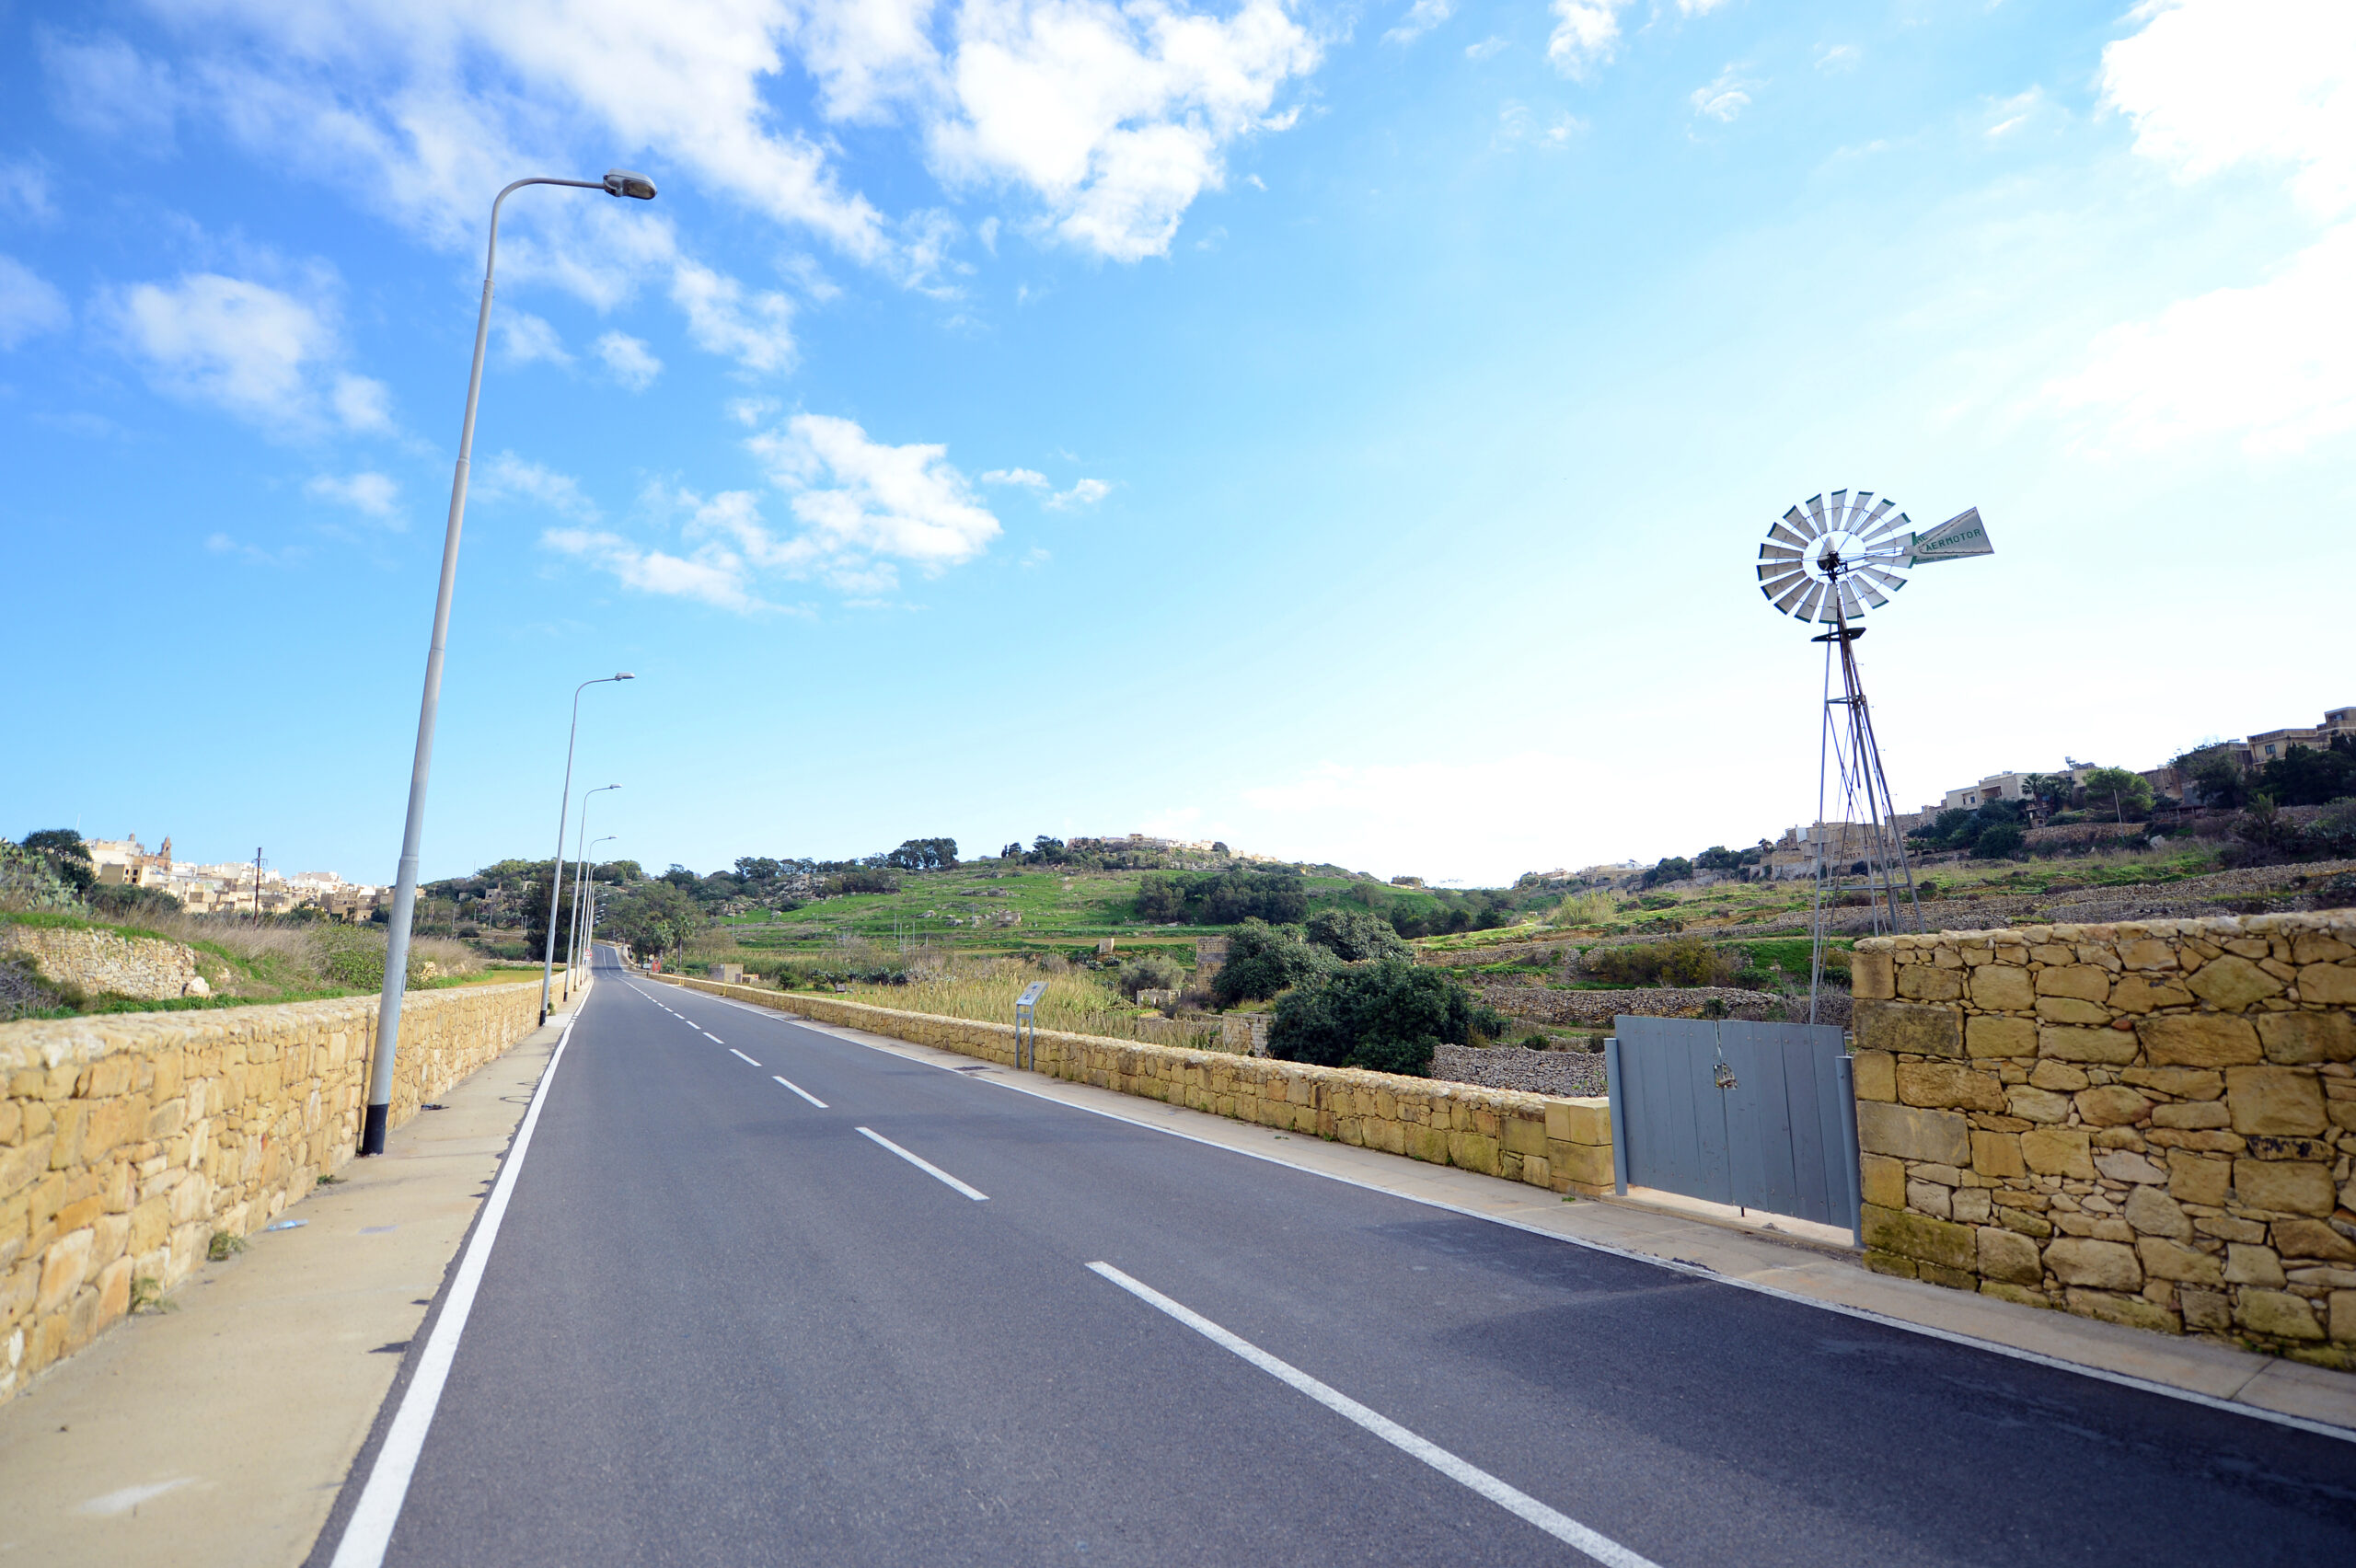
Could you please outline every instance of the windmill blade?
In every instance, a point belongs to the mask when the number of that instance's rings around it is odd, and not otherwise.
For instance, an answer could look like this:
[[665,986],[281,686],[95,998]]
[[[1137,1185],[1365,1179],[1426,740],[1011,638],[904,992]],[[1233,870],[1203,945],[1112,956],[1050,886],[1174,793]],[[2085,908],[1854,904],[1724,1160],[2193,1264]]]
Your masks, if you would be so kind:
[[1820,531],[1809,519],[1799,506],[1796,505],[1784,514],[1782,522],[1792,530],[1797,541],[1804,544],[1815,538]]
[[1842,610],[1850,617],[1862,617],[1865,607],[1858,601],[1854,582],[1843,581],[1839,585],[1838,601]]
[[1823,495],[1819,493],[1806,503],[1807,513],[1815,526],[1815,534],[1819,536],[1829,531],[1829,525],[1826,522]]
[[1817,619],[1818,605],[1826,600],[1826,585],[1812,582],[1807,584],[1798,608],[1794,612],[1798,618],[1805,621]]
[[1873,501],[1873,491],[1856,491],[1853,497],[1851,503],[1852,532],[1863,534],[1870,520],[1869,515],[1870,504]]
[[1791,562],[1772,562],[1759,565],[1755,570],[1760,582],[1781,582],[1790,576],[1802,573],[1797,564]]
[[1828,507],[1829,527],[1835,529],[1845,529],[1848,512],[1848,491],[1843,489],[1831,493]]
[[1804,575],[1775,601],[1775,607],[1785,614],[1798,614],[1796,606],[1803,596],[1811,591],[1814,586]]
[[1773,559],[1797,560],[1805,555],[1804,549],[1796,546],[1779,544],[1772,541],[1761,545],[1759,559],[1762,560]]
[[1869,566],[1858,567],[1858,576],[1893,594],[1905,585],[1906,580],[1902,575]]
[[1868,540],[1874,539],[1904,522],[1904,513],[1897,513],[1896,521],[1889,521],[1896,506],[1894,502],[1885,498],[1877,503],[1870,513],[1862,523],[1860,532]]
[[1877,591],[1870,582],[1854,581],[1850,585],[1858,596],[1863,598],[1872,608],[1880,608],[1888,603],[1888,597]]
[[1771,526],[1770,541],[1780,541],[1796,547],[1804,547],[1807,541],[1805,536],[1787,527],[1782,522]]
[[1992,547],[1975,506],[1913,538],[1908,564],[1911,565],[1992,554]]

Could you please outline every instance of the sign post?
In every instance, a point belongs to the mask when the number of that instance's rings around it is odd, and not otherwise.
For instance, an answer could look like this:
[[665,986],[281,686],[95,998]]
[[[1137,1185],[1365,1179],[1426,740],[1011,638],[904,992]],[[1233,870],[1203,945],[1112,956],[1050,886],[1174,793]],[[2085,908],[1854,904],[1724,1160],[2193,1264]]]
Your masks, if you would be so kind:
[[1046,981],[1034,981],[1026,986],[1015,1002],[1016,1023],[1015,1066],[1019,1069],[1027,1066],[1035,1071],[1035,1005],[1046,988]]

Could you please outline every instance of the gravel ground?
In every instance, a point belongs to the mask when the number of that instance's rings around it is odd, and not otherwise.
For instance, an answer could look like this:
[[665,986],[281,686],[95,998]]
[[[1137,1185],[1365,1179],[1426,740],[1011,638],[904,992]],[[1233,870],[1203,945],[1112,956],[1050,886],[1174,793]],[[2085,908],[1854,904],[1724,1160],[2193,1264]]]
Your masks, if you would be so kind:
[[1607,1091],[1606,1058],[1600,1054],[1529,1050],[1519,1046],[1502,1045],[1483,1049],[1442,1044],[1436,1049],[1432,1077],[1450,1081],[1568,1097],[1600,1096]]

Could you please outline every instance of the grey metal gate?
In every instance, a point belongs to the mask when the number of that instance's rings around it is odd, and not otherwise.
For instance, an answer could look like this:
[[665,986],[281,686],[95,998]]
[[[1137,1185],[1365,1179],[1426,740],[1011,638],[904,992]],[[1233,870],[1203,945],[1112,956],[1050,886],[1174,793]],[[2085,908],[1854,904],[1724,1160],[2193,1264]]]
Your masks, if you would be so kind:
[[1841,1029],[1831,1026],[1622,1016],[1606,1045],[1617,1191],[1634,1185],[1848,1228],[1859,1241],[1861,1195],[1852,1071]]

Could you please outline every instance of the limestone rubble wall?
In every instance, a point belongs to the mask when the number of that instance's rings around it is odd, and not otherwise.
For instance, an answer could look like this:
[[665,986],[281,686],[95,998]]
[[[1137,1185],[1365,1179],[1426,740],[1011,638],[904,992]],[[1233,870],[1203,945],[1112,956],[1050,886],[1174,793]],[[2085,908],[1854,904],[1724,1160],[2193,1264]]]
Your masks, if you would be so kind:
[[[1569,1099],[1347,1068],[1333,1068],[1241,1055],[1042,1030],[1036,1032],[1036,1069],[1049,1075],[1251,1123],[1457,1167],[1565,1193],[1601,1196],[1613,1191],[1613,1167],[1608,1103],[1604,1099]],[[659,977],[691,988],[1007,1065],[1014,1063],[1015,1028],[1011,1025],[876,1007],[814,994],[780,992],[666,974]]]
[[0,918],[0,950],[28,952],[44,977],[95,994],[112,994],[149,1001],[202,993],[193,949],[159,938],[125,937],[111,930],[17,925]]
[[1860,940],[1854,960],[1857,1090],[1867,1263],[1880,1270],[2162,1332],[2204,1335],[2356,1370],[2356,910],[1948,933]]
[[[364,1101],[366,1064],[375,1033],[377,1000],[374,997],[200,1011],[106,1015],[0,1024],[0,1402],[13,1397],[35,1373],[85,1346],[128,1310],[135,1284],[166,1292],[204,1259],[214,1233],[240,1236],[264,1224],[353,1157]],[[391,1112],[394,1125],[537,1028],[537,981],[410,992],[405,998]]]

